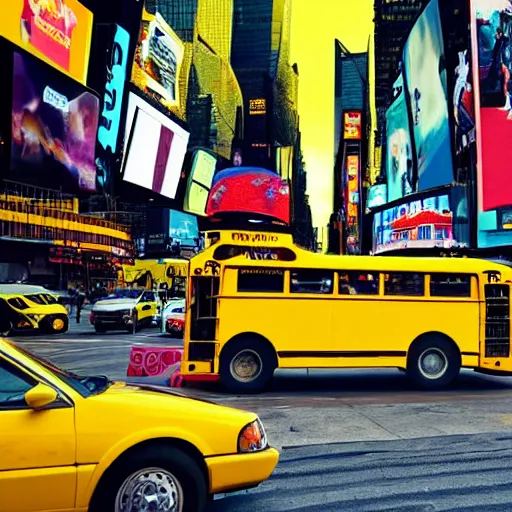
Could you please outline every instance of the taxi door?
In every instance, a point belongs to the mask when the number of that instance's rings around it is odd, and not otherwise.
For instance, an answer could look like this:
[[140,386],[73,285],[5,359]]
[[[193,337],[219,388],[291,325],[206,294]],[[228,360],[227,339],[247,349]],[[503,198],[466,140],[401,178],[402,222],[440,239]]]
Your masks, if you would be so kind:
[[9,359],[0,355],[0,512],[29,512],[67,510],[74,508],[76,495],[76,441],[73,405],[66,398],[61,398],[43,410],[32,410],[25,401],[24,394],[38,384],[38,380]]

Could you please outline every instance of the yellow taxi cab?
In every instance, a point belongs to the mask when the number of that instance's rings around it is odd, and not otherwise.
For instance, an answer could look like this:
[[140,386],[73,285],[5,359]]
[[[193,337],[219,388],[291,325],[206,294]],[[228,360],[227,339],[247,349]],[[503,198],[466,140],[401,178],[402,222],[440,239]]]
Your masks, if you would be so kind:
[[204,510],[208,499],[214,494],[234,492],[256,486],[268,478],[278,462],[278,452],[269,446],[263,425],[257,415],[186,397],[169,390],[112,382],[102,376],[79,376],[65,371],[9,342],[0,340],[0,512],[72,511],[113,512],[152,510],[164,512],[198,512]]
[[61,334],[67,332],[69,324],[68,313],[66,309],[51,292],[43,287],[23,284],[0,284],[0,336],[8,336],[17,331],[38,330],[48,334]]

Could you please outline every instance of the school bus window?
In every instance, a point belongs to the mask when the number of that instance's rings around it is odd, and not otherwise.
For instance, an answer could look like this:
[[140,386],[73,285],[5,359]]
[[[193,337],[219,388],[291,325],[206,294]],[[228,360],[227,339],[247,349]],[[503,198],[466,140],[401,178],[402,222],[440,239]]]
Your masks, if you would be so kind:
[[303,293],[326,294],[332,294],[333,292],[334,272],[326,270],[300,270],[300,271],[291,271],[290,289],[291,293]]
[[240,269],[238,272],[238,279],[237,288],[238,292],[249,292],[272,293],[283,293],[284,289],[284,271],[279,269],[259,268],[251,268],[249,269]]
[[471,297],[471,279],[469,275],[459,274],[432,274],[430,281],[430,295],[434,297]]
[[347,272],[339,271],[339,295],[379,295],[379,273],[373,272],[351,271]]
[[396,272],[394,273],[385,274],[385,295],[406,296],[424,296],[424,274],[408,272]]

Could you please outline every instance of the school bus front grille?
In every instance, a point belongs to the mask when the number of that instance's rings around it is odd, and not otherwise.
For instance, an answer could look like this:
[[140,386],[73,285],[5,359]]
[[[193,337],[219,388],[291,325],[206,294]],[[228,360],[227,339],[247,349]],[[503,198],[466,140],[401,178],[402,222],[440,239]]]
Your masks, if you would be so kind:
[[485,357],[510,357],[510,289],[508,285],[490,284],[485,286],[486,319],[485,330]]

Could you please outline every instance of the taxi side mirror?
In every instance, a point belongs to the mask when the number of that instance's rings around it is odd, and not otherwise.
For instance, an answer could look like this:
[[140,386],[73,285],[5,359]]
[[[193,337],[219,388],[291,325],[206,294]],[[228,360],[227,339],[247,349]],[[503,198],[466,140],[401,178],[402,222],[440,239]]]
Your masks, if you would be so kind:
[[24,397],[27,404],[30,408],[34,410],[38,410],[43,408],[55,402],[58,398],[58,394],[56,390],[49,386],[45,384],[40,383],[25,393]]

